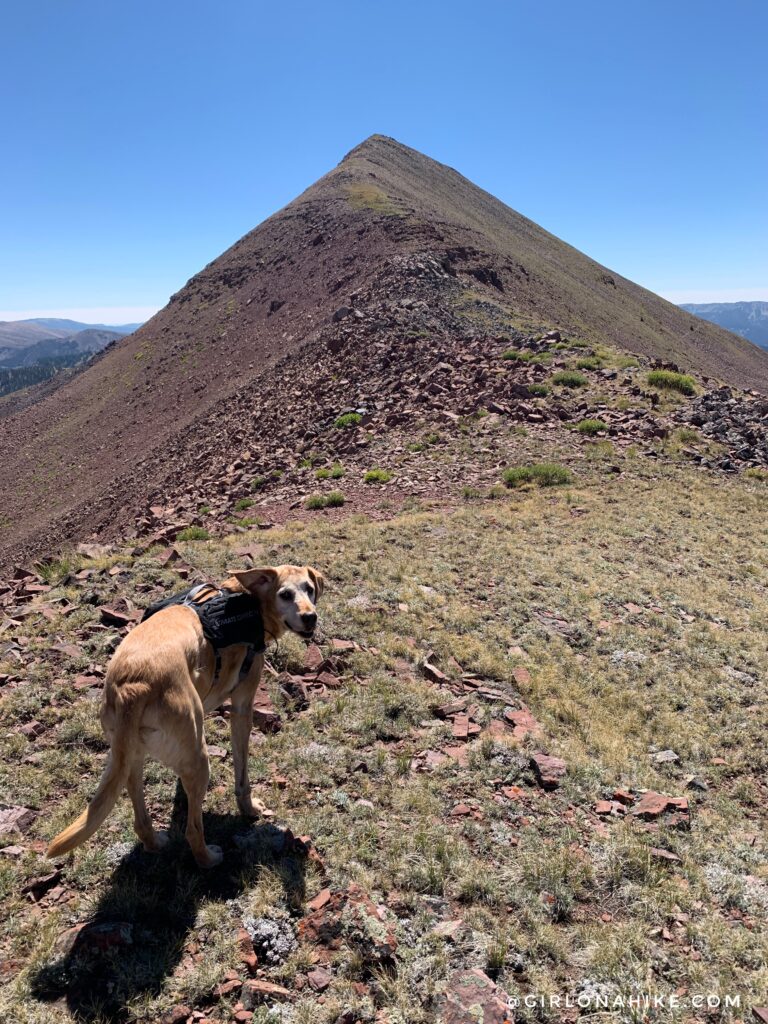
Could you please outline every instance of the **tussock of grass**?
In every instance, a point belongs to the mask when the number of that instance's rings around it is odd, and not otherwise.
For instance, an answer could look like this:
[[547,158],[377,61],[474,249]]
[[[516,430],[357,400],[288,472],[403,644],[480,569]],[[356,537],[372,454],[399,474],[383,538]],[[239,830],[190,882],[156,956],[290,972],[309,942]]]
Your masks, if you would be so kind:
[[690,396],[696,394],[696,385],[695,381],[691,376],[667,370],[660,369],[649,372],[647,379],[649,385],[665,390],[670,390],[678,392],[683,395]]
[[315,475],[318,480],[335,479],[339,479],[343,477],[345,473],[343,466],[339,463],[335,463],[331,468],[326,467],[317,470]]
[[541,487],[548,487],[567,484],[573,481],[573,476],[567,468],[553,463],[543,463],[527,466],[511,467],[504,471],[502,478],[506,486],[510,488],[518,487],[528,483],[535,484]]
[[317,510],[329,507],[339,507],[345,504],[345,496],[341,491],[335,490],[325,494],[315,494],[308,497],[305,502],[305,507],[310,510]]
[[595,356],[586,356],[588,357],[583,357],[577,360],[576,365],[576,369],[597,370],[602,368],[603,364],[602,360]]
[[335,420],[334,427],[341,429],[359,425],[362,420],[362,414],[351,412],[340,416]]
[[364,482],[367,484],[376,484],[385,483],[391,480],[393,475],[391,471],[380,468],[374,468],[367,471],[364,476]]
[[588,383],[587,378],[582,374],[575,371],[564,370],[554,374],[551,379],[552,383],[573,389],[584,386]]
[[177,540],[182,541],[209,540],[211,535],[205,528],[198,526],[191,526],[184,529],[177,534]]
[[593,436],[608,429],[607,424],[602,420],[598,418],[589,418],[579,422],[576,428],[578,432],[586,435]]
[[549,389],[546,385],[538,384],[531,384],[527,386],[530,393],[533,397],[546,397],[549,393]]

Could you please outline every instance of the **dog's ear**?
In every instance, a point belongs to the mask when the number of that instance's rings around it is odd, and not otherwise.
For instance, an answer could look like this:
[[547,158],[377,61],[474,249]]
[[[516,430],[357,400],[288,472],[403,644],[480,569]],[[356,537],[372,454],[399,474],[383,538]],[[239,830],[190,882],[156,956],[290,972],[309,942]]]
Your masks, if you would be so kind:
[[243,570],[233,570],[231,574],[245,589],[252,593],[259,594],[266,592],[276,579],[278,575],[277,569],[270,567],[262,567]]
[[323,593],[325,581],[324,576],[317,570],[310,566],[306,566],[306,570],[315,588],[316,597],[319,598]]

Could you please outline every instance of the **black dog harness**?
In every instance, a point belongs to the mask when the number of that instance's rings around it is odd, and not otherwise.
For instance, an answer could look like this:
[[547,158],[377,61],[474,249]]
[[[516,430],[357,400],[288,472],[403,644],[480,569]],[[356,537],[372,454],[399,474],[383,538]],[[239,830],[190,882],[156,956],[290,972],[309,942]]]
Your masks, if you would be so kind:
[[250,671],[255,656],[266,651],[264,624],[259,600],[250,594],[219,588],[209,583],[204,583],[154,603],[147,608],[142,617],[142,622],[165,608],[177,605],[189,607],[198,615],[205,637],[212,645],[216,659],[215,678],[219,676],[221,668],[221,650],[229,646],[246,645],[246,654],[240,669],[239,680],[244,679]]

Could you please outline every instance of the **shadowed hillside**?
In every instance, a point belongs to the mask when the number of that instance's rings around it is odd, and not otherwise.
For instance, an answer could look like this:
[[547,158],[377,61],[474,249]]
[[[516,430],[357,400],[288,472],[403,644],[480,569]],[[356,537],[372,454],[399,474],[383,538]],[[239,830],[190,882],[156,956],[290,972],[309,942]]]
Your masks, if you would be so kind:
[[[608,345],[673,362],[732,384],[768,390],[768,356],[729,333],[705,323],[599,266],[444,166],[389,139],[375,135],[351,152],[332,172],[202,270],[152,320],[62,387],[5,420],[0,449],[0,485],[7,496],[0,542],[3,557],[46,550],[53,535],[59,540],[130,526],[155,494],[197,477],[202,467],[189,447],[194,438],[216,437],[216,451],[228,461],[242,456],[242,441],[253,425],[250,411],[264,394],[260,415],[270,420],[296,416],[296,433],[284,433],[284,443],[298,447],[317,426],[296,414],[310,398],[302,372],[331,351],[340,381],[374,342],[387,342],[396,366],[406,338],[417,338],[420,359],[437,366],[443,344],[502,339],[556,327],[586,345]],[[281,375],[292,375],[290,397],[281,391]]]

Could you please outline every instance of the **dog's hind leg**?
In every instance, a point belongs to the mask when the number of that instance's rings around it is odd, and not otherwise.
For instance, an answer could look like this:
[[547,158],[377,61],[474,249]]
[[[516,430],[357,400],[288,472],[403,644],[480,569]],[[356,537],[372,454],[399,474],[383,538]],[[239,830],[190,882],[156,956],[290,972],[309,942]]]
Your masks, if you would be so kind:
[[202,816],[202,808],[209,778],[208,752],[204,749],[200,754],[196,764],[189,766],[179,773],[188,800],[188,810],[186,836],[198,865],[203,868],[212,868],[222,861],[223,853],[218,846],[205,844]]
[[133,762],[126,782],[126,787],[134,809],[134,826],[137,835],[148,852],[158,852],[168,843],[168,835],[163,831],[158,832],[154,829],[145,802],[143,776],[144,759],[142,756]]

